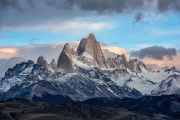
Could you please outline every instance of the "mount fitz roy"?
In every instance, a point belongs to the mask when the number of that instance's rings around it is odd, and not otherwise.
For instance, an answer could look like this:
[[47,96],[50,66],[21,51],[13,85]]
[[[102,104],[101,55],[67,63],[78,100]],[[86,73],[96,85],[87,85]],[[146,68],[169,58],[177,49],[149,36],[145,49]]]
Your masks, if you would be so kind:
[[137,98],[147,94],[148,95],[176,94],[180,94],[180,72],[174,67],[165,71],[157,72],[152,72],[147,70],[146,65],[142,62],[136,59],[130,59],[128,62],[124,54],[120,55],[116,55],[118,57],[105,59],[100,44],[96,39],[94,35],[90,33],[87,37],[82,39],[76,51],[70,48],[70,46],[67,42],[59,56],[57,64],[53,58],[52,61],[49,65],[44,56],[39,57],[36,63],[30,60],[15,65],[14,68],[9,68],[5,75],[1,80],[0,89],[0,100],[4,100],[12,98],[40,99],[46,98],[50,95],[52,99],[65,100],[70,100],[80,101],[85,100],[90,98],[103,97],[114,97],[123,98],[128,97]]

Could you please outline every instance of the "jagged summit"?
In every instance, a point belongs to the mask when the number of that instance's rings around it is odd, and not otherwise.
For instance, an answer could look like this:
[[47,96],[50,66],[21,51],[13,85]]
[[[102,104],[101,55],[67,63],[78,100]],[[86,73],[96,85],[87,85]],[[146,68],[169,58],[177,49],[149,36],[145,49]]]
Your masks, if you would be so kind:
[[41,57],[40,55],[37,61],[37,64],[43,60],[44,61],[45,60],[46,62],[45,56],[41,55]]
[[78,47],[77,51],[74,51],[74,49],[71,49],[69,43],[67,43],[65,44],[61,53],[58,59],[57,66],[64,69],[68,72],[73,72],[78,71],[79,67],[86,66],[92,66],[96,67],[107,68],[106,61],[101,49],[100,44],[96,39],[94,35],[91,32],[87,37],[82,39]]
[[72,57],[72,52],[70,48],[69,43],[66,43],[64,46],[62,51],[58,59],[57,66],[61,68],[66,70],[66,71],[71,73],[72,72],[73,72]]
[[127,60],[125,55],[123,54],[121,55],[117,55],[117,57],[113,58],[109,58],[106,60],[107,66],[108,64],[108,68],[114,68],[127,69],[131,71],[131,72],[140,73],[144,70],[142,69],[146,69],[147,71],[147,69],[146,65],[142,62],[136,59],[130,59],[129,62]]
[[105,63],[105,58],[101,49],[100,43],[96,40],[95,36],[91,33],[85,38],[84,38],[81,40],[77,50],[77,53],[80,55],[84,53],[86,53],[90,55],[94,58],[97,63],[99,67],[106,68],[107,68],[106,61]]
[[42,66],[46,69],[48,69],[47,65],[48,67],[48,63],[43,55],[42,55],[40,56],[39,57],[36,63],[37,64]]
[[49,64],[51,68],[55,69],[57,67],[56,63],[54,59],[53,58],[50,64]]
[[164,71],[169,73],[172,72],[173,74],[176,73],[180,73],[180,71],[176,69],[177,68],[173,66],[172,68],[166,70]]
[[95,37],[91,32],[89,35],[81,40],[77,50],[77,52],[79,55],[83,53],[83,52],[87,52],[89,54],[93,56],[95,56],[95,51],[96,53],[95,49],[100,46],[96,46],[98,45],[98,43]]
[[45,57],[43,56],[39,56],[38,60],[37,60],[36,64],[42,66],[44,69],[45,67],[45,70],[52,72],[54,72],[57,67],[55,60],[53,58],[50,64],[47,63],[49,62],[47,62]]
[[65,44],[61,53],[58,60],[57,65],[59,67],[66,70],[68,72],[79,72],[79,68],[86,67],[98,67],[107,69],[111,68],[128,69],[132,72],[134,72],[138,73],[142,72],[142,68],[147,69],[145,64],[141,62],[136,59],[132,59],[128,62],[125,55],[124,54],[120,55],[116,55],[118,56],[114,58],[108,58],[106,61],[100,45],[100,44],[96,39],[95,34],[94,36],[91,32],[89,35],[81,40],[79,45],[77,51],[74,51],[74,49],[70,48],[69,42]]
[[67,54],[71,54],[71,51],[69,43],[66,43],[64,46],[62,51],[66,52]]

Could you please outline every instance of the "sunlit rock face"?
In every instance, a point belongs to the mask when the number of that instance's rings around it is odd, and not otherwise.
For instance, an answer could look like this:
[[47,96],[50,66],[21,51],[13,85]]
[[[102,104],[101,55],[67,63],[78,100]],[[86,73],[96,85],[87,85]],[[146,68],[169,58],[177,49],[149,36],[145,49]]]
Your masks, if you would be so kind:
[[38,60],[37,60],[36,64],[40,65],[47,69],[48,69],[48,62],[46,60],[44,56],[39,56]]
[[132,72],[141,73],[142,71],[142,69],[146,69],[146,65],[136,59],[132,59],[129,61],[127,61],[126,57],[124,54],[120,55],[116,55],[118,56],[114,58],[108,58],[106,61],[104,56],[99,42],[97,41],[95,36],[91,33],[89,35],[81,40],[79,45],[77,51],[72,50],[67,42],[65,45],[59,57],[58,61],[57,66],[65,70],[69,73],[80,72],[80,69],[98,67],[102,69],[109,69],[114,68],[123,69],[127,69]]
[[96,64],[97,62],[97,64],[99,67],[103,68],[107,68],[106,61],[105,63],[105,58],[101,49],[100,43],[96,40],[95,36],[91,33],[87,36],[88,37],[82,39],[77,50],[78,55],[80,55],[84,53],[86,53],[90,55],[94,58],[95,61],[96,63],[93,63],[92,64],[96,65]]
[[57,66],[57,65],[54,59],[53,58],[50,64],[49,64],[51,68],[55,69]]
[[57,66],[63,69],[64,69],[68,72],[73,72],[72,57],[72,52],[68,43],[67,42],[64,46],[64,47],[58,59],[58,63]]

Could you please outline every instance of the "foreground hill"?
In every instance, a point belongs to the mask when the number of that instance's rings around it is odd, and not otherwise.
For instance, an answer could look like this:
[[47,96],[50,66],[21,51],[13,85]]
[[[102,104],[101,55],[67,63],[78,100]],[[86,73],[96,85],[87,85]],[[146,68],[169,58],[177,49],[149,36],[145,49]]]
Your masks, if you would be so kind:
[[57,120],[55,119],[62,120],[105,120],[153,120],[176,120],[180,119],[180,96],[174,95],[168,96],[146,96],[139,99],[125,98],[126,99],[104,98],[95,98],[91,99],[81,102],[74,102],[54,104],[50,104],[46,103],[31,101],[24,99],[11,99],[0,103],[0,118],[4,120],[37,120],[41,119],[46,120]]

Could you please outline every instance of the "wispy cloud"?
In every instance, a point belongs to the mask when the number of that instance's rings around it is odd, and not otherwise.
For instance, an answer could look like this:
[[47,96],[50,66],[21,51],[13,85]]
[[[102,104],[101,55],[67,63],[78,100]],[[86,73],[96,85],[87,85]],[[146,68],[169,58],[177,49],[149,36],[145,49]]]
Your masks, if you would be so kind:
[[[61,42],[61,43],[43,44],[39,45],[33,44],[35,45],[24,46],[20,46],[16,47],[14,46],[0,47],[0,58],[8,58],[16,56],[25,58],[26,59],[30,59],[36,62],[38,57],[41,55],[43,55],[45,56],[47,61],[50,62],[53,58],[56,60],[57,60],[60,54],[65,43],[66,42]],[[159,66],[158,69],[166,66],[170,67],[175,66],[178,68],[180,68],[179,60],[180,58],[180,53],[178,50],[176,55],[171,55],[171,60],[168,59],[170,58],[166,55],[162,55],[160,56],[164,58],[162,59],[156,58],[156,56],[154,57],[145,57],[142,59],[141,59],[145,64],[149,64],[150,67],[152,67],[152,65],[156,65]],[[128,60],[130,57],[130,56],[127,49],[122,48],[114,46],[110,46],[105,44],[101,44],[101,47],[106,58],[110,57],[114,57],[118,54],[125,54]],[[70,47],[76,50],[78,46],[79,42],[70,42]]]
[[30,44],[34,44],[34,42],[42,38],[33,38],[28,40]]
[[173,60],[171,61],[168,59],[170,58],[164,57],[164,60],[159,60],[151,58],[144,58],[143,61],[147,64],[155,64],[159,66],[159,68],[169,67],[170,68],[174,66],[179,69],[180,69],[180,64],[179,63],[180,57],[180,53],[176,53],[178,54],[175,56],[173,56]]
[[[60,43],[42,44],[31,44],[28,46],[21,46],[13,47],[15,46],[0,47],[0,58],[8,58],[16,56],[21,57],[28,59],[30,59],[36,61],[37,59],[40,55],[44,55],[49,62],[53,59],[51,58],[57,59],[59,56],[65,43],[66,42],[60,42]],[[105,53],[106,57],[106,58],[110,56],[110,57],[115,56],[118,54],[126,54],[128,57],[128,53],[126,49],[114,46],[104,45],[106,44],[101,44],[101,47]],[[73,42],[69,42],[71,49],[72,47],[75,51],[76,50],[79,44],[79,42],[75,42],[77,41]],[[112,54],[114,55],[110,55],[110,53]]]
[[55,22],[51,21],[53,22],[41,23],[42,24],[28,25],[12,26],[2,26],[1,29],[4,30],[13,30],[22,31],[26,30],[27,31],[31,31],[31,30],[47,32],[47,31],[60,32],[76,32],[93,31],[91,32],[96,31],[100,31],[113,28],[114,26],[112,24],[104,22],[84,22],[80,21],[76,22],[70,21],[65,22],[59,21],[60,22]]
[[135,22],[140,22],[143,18],[144,17],[142,13],[143,12],[137,12],[135,16]]

